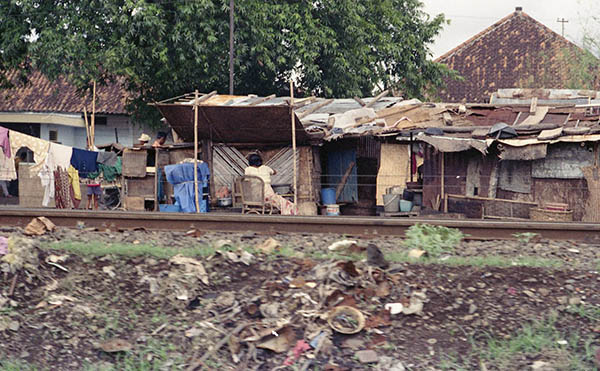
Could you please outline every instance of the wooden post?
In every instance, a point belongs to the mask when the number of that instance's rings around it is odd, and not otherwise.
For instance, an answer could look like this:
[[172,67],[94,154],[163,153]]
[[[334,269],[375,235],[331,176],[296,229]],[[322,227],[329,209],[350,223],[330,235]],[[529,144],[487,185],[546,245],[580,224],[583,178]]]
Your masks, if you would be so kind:
[[196,213],[200,213],[199,206],[198,181],[197,167],[198,147],[198,90],[195,90],[194,111],[194,191],[195,199]]
[[296,142],[295,123],[294,102],[293,83],[294,82],[290,81],[290,94],[291,98],[290,105],[292,133],[292,138],[293,160],[293,178],[294,200],[294,204],[297,208],[297,165],[296,160],[297,156],[296,151]]
[[91,138],[90,137],[90,128],[89,126],[87,112],[85,106],[83,108],[84,116],[84,120],[86,131],[86,149],[90,149]]
[[91,129],[91,148],[89,149],[93,150],[95,146],[95,110],[96,90],[96,82],[94,79],[93,86],[93,95],[92,108]]
[[413,181],[413,175],[414,171],[413,164],[413,133],[414,132],[410,131],[409,154],[410,168],[410,178],[411,184]]
[[155,149],[155,164],[154,185],[154,210],[152,211],[157,211],[159,210],[158,203],[159,202],[158,197],[158,189],[159,181],[158,177],[159,163],[159,150],[160,150],[157,146]]
[[445,154],[444,152],[440,152],[441,154],[441,193],[440,198],[443,202],[445,199],[445,163],[444,158],[445,160]]

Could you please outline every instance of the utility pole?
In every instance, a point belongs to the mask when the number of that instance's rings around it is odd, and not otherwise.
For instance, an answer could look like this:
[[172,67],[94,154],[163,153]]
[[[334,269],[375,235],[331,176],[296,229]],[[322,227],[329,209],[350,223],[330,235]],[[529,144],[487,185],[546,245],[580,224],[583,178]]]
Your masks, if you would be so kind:
[[564,38],[565,27],[565,23],[566,23],[570,22],[564,18],[557,18],[557,22],[562,24],[562,35]]
[[230,19],[229,26],[230,30],[229,35],[229,94],[233,96],[234,90],[234,80],[233,82],[234,76],[234,0],[230,0]]

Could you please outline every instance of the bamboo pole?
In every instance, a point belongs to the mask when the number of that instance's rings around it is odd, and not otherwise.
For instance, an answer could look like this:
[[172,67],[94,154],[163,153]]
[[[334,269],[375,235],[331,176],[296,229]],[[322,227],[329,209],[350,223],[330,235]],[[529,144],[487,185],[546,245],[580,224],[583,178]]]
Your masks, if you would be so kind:
[[441,154],[441,196],[440,198],[443,203],[445,199],[445,154],[444,152],[440,152]]
[[96,82],[94,79],[93,86],[93,93],[92,108],[91,129],[91,148],[89,149],[93,150],[95,146],[95,110],[96,90]]
[[198,181],[197,165],[198,149],[198,90],[195,90],[194,111],[194,191],[195,199],[196,213],[200,213],[199,206]]
[[297,156],[296,151],[296,140],[295,123],[294,102],[293,83],[294,82],[290,81],[290,93],[291,99],[290,103],[292,134],[293,161],[293,178],[294,200],[294,204],[297,208],[297,165],[296,160]]
[[90,144],[91,140],[90,135],[90,130],[87,113],[86,107],[84,105],[83,110],[84,116],[84,120],[86,131],[86,149],[90,150]]

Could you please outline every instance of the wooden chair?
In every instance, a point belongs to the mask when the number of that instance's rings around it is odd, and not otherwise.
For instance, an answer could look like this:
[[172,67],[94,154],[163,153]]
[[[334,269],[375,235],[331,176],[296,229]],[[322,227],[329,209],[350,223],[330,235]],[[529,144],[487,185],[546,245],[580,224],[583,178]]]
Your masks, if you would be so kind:
[[236,178],[236,188],[241,195],[242,205],[242,214],[254,213],[259,214],[264,214],[267,210],[269,214],[273,214],[273,206],[265,201],[264,192],[264,182],[260,177],[254,176],[243,176]]

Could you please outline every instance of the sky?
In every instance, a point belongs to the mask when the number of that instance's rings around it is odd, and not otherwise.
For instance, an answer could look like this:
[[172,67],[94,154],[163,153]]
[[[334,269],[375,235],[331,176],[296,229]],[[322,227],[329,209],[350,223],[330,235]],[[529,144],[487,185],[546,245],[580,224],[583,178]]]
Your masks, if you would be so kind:
[[595,0],[421,0],[424,5],[424,11],[433,16],[442,13],[452,22],[445,26],[431,48],[434,58],[443,54],[457,46],[504,17],[515,11],[515,7],[521,6],[524,12],[561,35],[562,24],[557,22],[558,18],[569,20],[565,25],[565,37],[579,45],[583,39],[585,24],[590,21],[588,14],[597,14],[600,9]]

